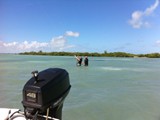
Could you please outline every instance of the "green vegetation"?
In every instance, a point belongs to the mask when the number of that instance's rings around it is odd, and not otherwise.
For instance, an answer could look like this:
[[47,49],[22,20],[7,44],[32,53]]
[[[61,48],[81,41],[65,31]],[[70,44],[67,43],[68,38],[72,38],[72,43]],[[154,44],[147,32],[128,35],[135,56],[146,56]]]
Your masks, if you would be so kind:
[[44,52],[40,50],[39,52],[35,52],[33,51],[29,52],[19,53],[21,55],[42,55],[57,56],[75,56],[73,55],[82,56],[89,56],[104,57],[140,57],[155,58],[160,58],[160,53],[143,54],[134,54],[122,52],[113,52],[109,53],[106,51],[103,52],[105,53],[101,53],[93,52],[95,53],[83,52]]

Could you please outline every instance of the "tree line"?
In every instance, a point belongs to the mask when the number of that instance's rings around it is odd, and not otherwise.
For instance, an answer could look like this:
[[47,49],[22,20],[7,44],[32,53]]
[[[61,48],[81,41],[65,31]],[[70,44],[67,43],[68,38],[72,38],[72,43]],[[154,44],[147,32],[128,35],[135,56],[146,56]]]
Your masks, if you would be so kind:
[[28,52],[18,53],[21,55],[41,55],[56,56],[75,56],[73,55],[82,56],[87,56],[102,57],[140,57],[155,58],[160,58],[160,53],[156,53],[144,54],[134,54],[122,52],[110,52],[104,51],[104,53],[92,52],[94,53],[84,52],[44,52],[40,50],[41,51],[36,52],[34,51]]

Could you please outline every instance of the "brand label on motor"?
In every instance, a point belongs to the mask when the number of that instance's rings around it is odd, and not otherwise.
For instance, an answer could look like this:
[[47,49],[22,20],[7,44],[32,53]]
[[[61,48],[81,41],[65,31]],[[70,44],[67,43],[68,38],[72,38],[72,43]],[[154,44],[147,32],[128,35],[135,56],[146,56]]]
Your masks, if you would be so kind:
[[27,93],[27,97],[36,98],[36,94],[34,93]]
[[26,94],[26,98],[28,102],[36,102],[37,94],[36,93],[27,91]]

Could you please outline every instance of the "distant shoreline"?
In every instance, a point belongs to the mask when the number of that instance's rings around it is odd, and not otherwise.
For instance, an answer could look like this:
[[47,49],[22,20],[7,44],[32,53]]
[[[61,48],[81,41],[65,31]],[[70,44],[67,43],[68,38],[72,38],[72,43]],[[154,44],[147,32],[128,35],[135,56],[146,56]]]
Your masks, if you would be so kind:
[[44,52],[40,51],[36,52],[32,51],[31,52],[17,53],[20,55],[40,55],[55,56],[75,56],[73,55],[81,56],[85,56],[100,57],[124,57],[139,58],[160,58],[160,53],[156,53],[144,54],[134,54],[122,52],[111,52],[109,53],[105,51],[104,53],[99,53],[95,52],[91,53],[87,52]]

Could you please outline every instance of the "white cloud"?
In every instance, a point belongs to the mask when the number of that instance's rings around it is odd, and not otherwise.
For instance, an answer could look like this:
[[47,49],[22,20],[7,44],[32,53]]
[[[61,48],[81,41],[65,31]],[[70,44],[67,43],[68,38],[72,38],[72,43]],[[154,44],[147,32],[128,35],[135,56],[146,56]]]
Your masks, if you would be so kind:
[[12,43],[4,43],[2,44],[6,47],[12,47],[17,45],[19,43],[15,42],[10,42]]
[[64,34],[66,35],[55,37],[48,42],[44,42],[32,41],[16,42],[15,41],[13,42],[9,42],[9,43],[2,41],[0,41],[0,53],[11,53],[9,52],[13,53],[29,51],[47,50],[51,51],[55,51],[59,50],[58,51],[67,49],[75,47],[75,45],[73,45],[67,44],[67,38],[65,37],[69,36],[74,37],[78,37],[79,35],[79,33],[77,32],[68,31]]
[[61,49],[65,46],[66,42],[66,39],[62,36],[58,36],[60,37],[53,38],[51,41],[51,45],[53,48],[57,48]]
[[31,50],[29,51],[33,50],[37,50],[48,46],[48,43],[43,42],[31,41],[32,42],[25,41],[21,43],[19,42],[12,42],[8,43],[1,41],[0,42],[0,49],[1,47],[0,52],[8,52],[6,53],[11,52],[19,52],[17,51],[21,52],[24,51],[28,50],[26,51]]
[[[75,45],[71,45],[67,44],[67,40],[65,36],[60,36],[52,39],[50,44],[53,49],[58,50],[62,50],[75,47]],[[71,36],[70,34],[69,36]]]
[[137,28],[146,27],[150,26],[149,22],[146,21],[145,18],[146,17],[151,15],[159,5],[160,0],[159,2],[159,0],[156,0],[154,4],[147,8],[146,9],[145,11],[137,11],[133,12],[130,20],[128,21],[129,23],[133,28]]
[[157,46],[160,46],[160,40],[157,40],[156,43]]
[[41,43],[36,41],[30,41],[32,42],[25,41],[23,42],[19,44],[18,44],[17,48],[21,50],[31,49],[35,49],[45,47],[49,46],[48,45],[48,43],[42,42]]
[[152,7],[147,8],[144,12],[145,15],[147,16],[151,14],[153,13],[151,12],[155,12],[154,11],[158,6],[160,1],[158,0],[156,0],[154,4],[152,5],[150,6]]
[[65,36],[66,36],[79,37],[79,33],[78,32],[66,31]]

